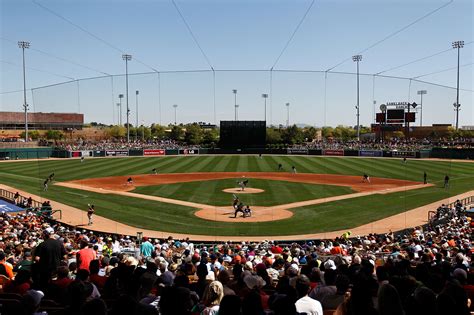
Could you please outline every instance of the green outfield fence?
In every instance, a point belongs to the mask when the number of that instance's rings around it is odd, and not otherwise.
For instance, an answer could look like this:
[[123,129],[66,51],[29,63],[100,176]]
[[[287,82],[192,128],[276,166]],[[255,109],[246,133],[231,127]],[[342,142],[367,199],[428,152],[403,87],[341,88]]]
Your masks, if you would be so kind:
[[38,148],[0,148],[0,160],[39,159],[50,158],[106,157],[147,156],[193,155],[212,154],[218,155],[227,154],[264,154],[287,155],[334,156],[367,157],[420,158],[464,159],[474,159],[474,149],[434,148],[430,150],[409,151],[385,150],[343,150],[329,149],[325,150],[317,149],[296,148],[280,149],[262,148],[222,149],[216,148],[212,149],[208,148],[174,149],[127,149],[105,150],[93,150],[71,151],[56,149],[49,147],[40,147]]

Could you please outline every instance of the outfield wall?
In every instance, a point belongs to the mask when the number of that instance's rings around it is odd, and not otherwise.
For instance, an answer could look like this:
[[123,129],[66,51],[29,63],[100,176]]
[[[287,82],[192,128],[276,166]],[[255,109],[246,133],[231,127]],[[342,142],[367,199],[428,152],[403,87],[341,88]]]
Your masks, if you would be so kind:
[[327,150],[300,148],[274,149],[260,149],[256,148],[236,149],[221,149],[217,148],[211,149],[206,148],[184,149],[128,149],[106,150],[87,150],[77,151],[55,150],[49,147],[42,147],[40,148],[0,148],[0,160],[11,159],[37,159],[54,157],[57,158],[100,157],[150,156],[164,156],[189,155],[210,154],[223,155],[236,154],[291,155],[329,156],[372,157],[414,158],[467,159],[474,159],[474,149],[460,149],[434,148],[430,150],[410,151],[359,150],[325,149]]

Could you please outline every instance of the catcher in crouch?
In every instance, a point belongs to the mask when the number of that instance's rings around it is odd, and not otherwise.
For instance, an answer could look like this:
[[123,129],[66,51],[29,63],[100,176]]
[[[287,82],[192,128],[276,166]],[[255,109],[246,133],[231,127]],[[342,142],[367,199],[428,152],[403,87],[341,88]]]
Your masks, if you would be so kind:
[[248,179],[245,179],[240,181],[239,180],[238,185],[241,189],[241,191],[245,191],[244,190],[247,185],[249,181]]

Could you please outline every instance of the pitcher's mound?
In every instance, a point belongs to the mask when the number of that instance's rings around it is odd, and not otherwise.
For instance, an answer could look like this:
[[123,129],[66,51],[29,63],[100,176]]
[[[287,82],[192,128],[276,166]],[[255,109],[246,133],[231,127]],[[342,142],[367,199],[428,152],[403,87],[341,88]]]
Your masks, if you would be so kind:
[[195,215],[200,218],[213,221],[232,222],[263,222],[280,220],[287,219],[293,216],[293,212],[288,210],[278,209],[272,209],[272,207],[260,207],[256,206],[252,208],[252,216],[244,218],[242,213],[240,211],[235,219],[234,216],[235,213],[233,207],[218,207],[212,208],[202,209],[196,212],[195,211]]
[[245,188],[245,190],[243,191],[239,188],[227,188],[229,189],[224,189],[223,192],[235,194],[251,194],[260,193],[264,192],[264,190],[255,188]]

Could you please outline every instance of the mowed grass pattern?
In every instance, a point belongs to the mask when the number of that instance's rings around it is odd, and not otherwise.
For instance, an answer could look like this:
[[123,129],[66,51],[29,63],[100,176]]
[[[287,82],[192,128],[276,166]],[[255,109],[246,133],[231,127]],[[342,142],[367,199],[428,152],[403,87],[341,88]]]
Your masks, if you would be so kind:
[[[272,206],[306,200],[316,199],[351,193],[355,191],[347,187],[328,185],[310,184],[271,180],[253,179],[248,177],[249,183],[248,188],[257,188],[265,191],[261,193],[249,194],[238,194],[239,198],[245,205],[258,206]],[[196,182],[180,183],[164,185],[138,187],[132,192],[143,194],[187,201],[216,206],[231,206],[233,198],[231,193],[222,192],[227,188],[237,188],[237,179],[224,179],[222,180],[209,180]]]
[[[297,156],[265,156],[261,159],[256,156],[179,156],[152,158],[144,157],[88,159],[83,163],[78,160],[52,160],[0,163],[0,182],[35,194],[85,210],[88,203],[95,203],[97,214],[108,218],[142,228],[181,233],[236,236],[244,237],[248,235],[285,235],[320,232],[351,228],[360,225],[450,196],[474,189],[474,163],[454,163],[447,161],[410,160],[405,164],[399,159]],[[264,171],[277,171],[278,163],[282,163],[287,172],[294,165],[299,173],[307,173],[361,175],[366,173],[373,177],[395,178],[417,181],[422,181],[424,170],[428,175],[428,180],[437,186],[410,191],[381,195],[374,195],[295,209],[293,217],[285,220],[261,223],[234,223],[212,222],[196,218],[193,214],[196,209],[140,199],[101,194],[51,185],[48,192],[42,192],[42,183],[49,174],[54,172],[58,181],[109,176],[143,174],[150,173],[154,167],[161,173]],[[442,189],[443,178],[447,173],[451,179],[451,189]],[[406,226],[410,226],[409,217]]]

